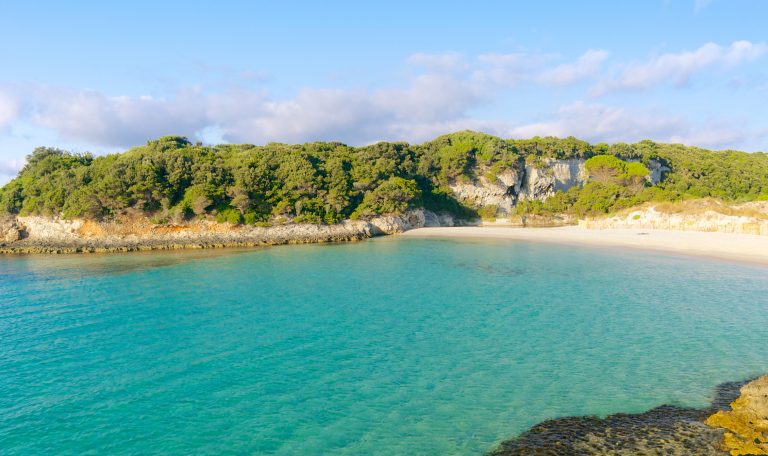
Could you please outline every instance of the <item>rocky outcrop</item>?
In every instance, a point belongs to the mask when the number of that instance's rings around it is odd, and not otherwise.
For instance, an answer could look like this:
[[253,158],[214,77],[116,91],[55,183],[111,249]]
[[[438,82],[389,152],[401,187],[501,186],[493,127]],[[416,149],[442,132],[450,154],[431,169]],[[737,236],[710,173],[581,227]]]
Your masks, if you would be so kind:
[[484,175],[479,177],[473,182],[454,182],[450,187],[456,197],[470,207],[479,208],[491,206],[496,206],[500,216],[510,214],[518,200],[544,200],[558,191],[566,191],[575,186],[583,185],[587,178],[584,166],[584,160],[577,159],[569,160],[548,159],[543,161],[541,165],[527,164],[521,160],[515,168],[506,170],[495,176]]
[[153,250],[193,248],[237,247],[267,245],[353,241],[380,235],[398,233],[411,229],[426,226],[453,226],[454,221],[451,217],[417,209],[398,216],[382,216],[367,220],[346,221],[335,225],[287,224],[268,227],[238,226],[207,221],[197,221],[180,224],[154,224],[145,219],[127,219],[116,222],[100,222],[38,217],[22,217],[5,220],[0,225],[0,253],[66,253]]
[[421,209],[407,212],[402,215],[392,215],[375,217],[369,221],[373,235],[390,234],[394,234],[403,232],[409,229],[424,227],[426,218],[425,211]]
[[[484,170],[477,170],[476,174],[483,174],[471,182],[455,182],[449,186],[456,197],[469,206],[477,209],[490,206],[496,206],[499,216],[503,217],[513,212],[514,207],[519,200],[545,200],[559,191],[565,192],[574,187],[586,185],[588,178],[584,159],[543,159],[538,163],[527,164],[524,160],[520,160],[515,167],[506,170],[495,176],[481,173]],[[647,165],[650,171],[648,179],[652,185],[658,184],[670,169],[660,162],[652,160]]]
[[17,223],[22,226],[27,235],[30,240],[37,241],[55,240],[57,241],[64,240],[71,241],[76,240],[79,236],[79,231],[86,222],[82,220],[67,220],[59,218],[49,218],[37,216],[30,216],[26,217],[17,217]]
[[465,204],[471,207],[476,208],[495,206],[500,214],[506,214],[511,213],[516,201],[515,184],[510,185],[498,178],[492,182],[485,177],[480,177],[475,183],[454,183],[450,187],[456,197]]
[[525,200],[545,200],[558,191],[566,191],[575,186],[583,186],[587,180],[587,176],[584,164],[586,160],[578,159],[562,160],[552,159],[544,162],[545,166],[526,165],[525,170],[525,176],[521,183],[519,198]]
[[721,428],[726,430],[723,437],[723,445],[731,455],[768,455],[768,376],[763,376],[749,383],[741,388],[739,397],[730,404],[731,410],[718,412],[709,417],[705,422],[715,428]]
[[[671,171],[669,167],[658,161],[654,160],[648,160],[647,166],[650,172],[648,179],[651,185],[656,185],[662,181],[665,177],[666,173]],[[627,161],[633,161],[632,159]]]
[[15,242],[22,239],[27,235],[23,225],[20,224],[17,219],[10,217],[7,217],[0,219],[0,242]]
[[615,414],[605,418],[591,417],[570,417],[547,420],[533,427],[516,438],[503,442],[488,455],[495,456],[552,455],[645,455],[714,456],[727,454],[722,447],[721,442],[726,431],[721,428],[708,426],[703,422],[712,414],[727,407],[739,394],[739,389],[747,382],[727,382],[718,386],[715,391],[715,399],[708,409],[693,409],[664,405],[640,414]]

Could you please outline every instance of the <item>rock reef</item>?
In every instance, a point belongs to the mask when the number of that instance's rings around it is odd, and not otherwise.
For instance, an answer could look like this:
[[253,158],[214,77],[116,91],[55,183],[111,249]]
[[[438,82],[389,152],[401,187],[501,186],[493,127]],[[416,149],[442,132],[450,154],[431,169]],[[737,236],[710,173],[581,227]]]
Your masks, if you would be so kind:
[[[569,417],[547,420],[533,427],[516,438],[502,443],[487,456],[545,455],[704,455],[725,455],[768,454],[768,375],[750,382],[729,382],[718,385],[712,405],[705,409],[689,409],[666,405],[638,414],[614,414],[602,419],[595,417]],[[728,412],[729,402],[732,410]]]

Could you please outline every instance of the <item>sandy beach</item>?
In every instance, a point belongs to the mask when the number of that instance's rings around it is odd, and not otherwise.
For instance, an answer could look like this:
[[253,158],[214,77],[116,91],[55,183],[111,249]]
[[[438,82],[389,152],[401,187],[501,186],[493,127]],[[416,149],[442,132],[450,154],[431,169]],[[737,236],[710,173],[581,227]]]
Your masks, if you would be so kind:
[[416,237],[427,237],[498,238],[526,241],[558,243],[562,244],[619,247],[650,250],[757,264],[768,266],[768,236],[712,232],[651,230],[635,229],[589,229],[572,226],[549,228],[530,228],[490,227],[455,227],[421,228],[408,231],[403,236]]

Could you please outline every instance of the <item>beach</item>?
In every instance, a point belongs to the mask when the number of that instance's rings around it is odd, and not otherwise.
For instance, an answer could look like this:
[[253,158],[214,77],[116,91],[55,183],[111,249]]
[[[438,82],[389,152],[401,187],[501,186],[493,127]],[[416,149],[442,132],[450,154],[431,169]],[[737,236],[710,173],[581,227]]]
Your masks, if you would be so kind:
[[634,229],[590,229],[573,226],[546,228],[523,228],[488,226],[478,227],[454,227],[420,228],[407,231],[402,235],[412,237],[431,237],[508,239],[524,241],[556,243],[570,245],[583,245],[642,249],[757,264],[768,265],[768,236],[715,232],[677,231]]

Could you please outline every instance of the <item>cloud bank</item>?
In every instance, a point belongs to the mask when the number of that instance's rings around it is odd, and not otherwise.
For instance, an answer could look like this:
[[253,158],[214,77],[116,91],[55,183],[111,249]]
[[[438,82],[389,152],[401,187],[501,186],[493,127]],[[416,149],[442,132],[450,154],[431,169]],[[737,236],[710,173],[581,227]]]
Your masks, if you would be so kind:
[[603,80],[591,90],[594,95],[600,95],[623,90],[645,90],[663,83],[673,84],[679,86],[686,85],[692,76],[706,68],[715,66],[729,68],[745,62],[753,61],[766,53],[768,46],[764,43],[752,43],[748,41],[737,41],[728,46],[721,46],[714,43],[708,43],[693,51],[688,52],[664,54],[643,63],[634,63],[626,66],[624,70],[615,78]]
[[[444,133],[469,128],[504,136],[527,137],[536,135],[577,136],[594,141],[630,141],[647,138],[663,141],[677,141],[715,147],[737,143],[758,134],[729,124],[690,124],[686,119],[647,108],[630,108],[597,102],[596,98],[619,92],[647,91],[659,86],[684,87],[694,75],[711,68],[725,71],[764,56],[767,44],[737,41],[729,45],[708,43],[692,51],[664,54],[638,62],[609,66],[609,51],[591,48],[572,62],[558,63],[555,56],[529,53],[485,54],[469,57],[459,54],[412,54],[404,63],[416,72],[393,86],[367,90],[303,88],[287,99],[275,99],[266,91],[235,87],[212,91],[198,87],[184,88],[164,96],[115,96],[92,90],[41,86],[0,90],[0,131],[18,119],[54,132],[66,140],[107,147],[128,147],[165,134],[183,134],[194,138],[213,128],[227,142],[265,143],[270,141],[299,142],[314,140],[338,140],[360,145],[381,140],[423,141]],[[569,87],[582,93],[576,100],[564,100],[561,107],[539,115],[543,120],[518,122],[503,119],[483,120],[472,113],[494,102],[498,97],[536,88],[543,90],[553,87]],[[0,172],[11,170],[6,164]]]

